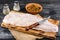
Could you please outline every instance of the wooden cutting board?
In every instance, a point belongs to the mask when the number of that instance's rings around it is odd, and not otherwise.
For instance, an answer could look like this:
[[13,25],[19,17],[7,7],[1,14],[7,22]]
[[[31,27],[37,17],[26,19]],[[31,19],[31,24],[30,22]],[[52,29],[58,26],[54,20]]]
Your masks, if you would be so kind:
[[[35,38],[43,38],[41,37],[32,35],[20,32],[13,30],[11,30],[9,29],[12,34],[16,39],[17,40],[35,40]],[[57,20],[49,19],[50,22],[56,25],[60,24],[59,23],[59,21]],[[44,35],[47,35],[48,34],[49,37],[49,34],[52,34],[56,35],[56,33],[45,33]],[[39,14],[35,15],[41,18],[41,16]],[[33,32],[32,33],[35,31],[31,30],[29,30]],[[13,11],[12,10],[12,12],[13,12]],[[20,13],[20,12],[19,11],[19,13]],[[29,32],[28,31],[28,33],[29,33]]]

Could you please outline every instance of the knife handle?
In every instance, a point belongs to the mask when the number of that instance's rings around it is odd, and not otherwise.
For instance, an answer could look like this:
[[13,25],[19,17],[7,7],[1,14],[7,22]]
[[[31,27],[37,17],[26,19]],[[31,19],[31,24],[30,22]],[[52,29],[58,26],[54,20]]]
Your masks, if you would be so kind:
[[27,30],[34,28],[32,27],[36,27],[40,24],[37,22],[33,24],[27,27],[26,26],[26,31],[29,31]]

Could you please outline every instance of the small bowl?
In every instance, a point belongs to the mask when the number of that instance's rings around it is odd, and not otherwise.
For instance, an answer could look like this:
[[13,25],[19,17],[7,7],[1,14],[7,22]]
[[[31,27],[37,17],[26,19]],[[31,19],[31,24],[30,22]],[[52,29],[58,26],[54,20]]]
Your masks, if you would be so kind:
[[40,4],[36,3],[29,3],[27,4],[26,4],[25,8],[27,12],[31,13],[32,14],[37,14],[42,11],[43,8]]

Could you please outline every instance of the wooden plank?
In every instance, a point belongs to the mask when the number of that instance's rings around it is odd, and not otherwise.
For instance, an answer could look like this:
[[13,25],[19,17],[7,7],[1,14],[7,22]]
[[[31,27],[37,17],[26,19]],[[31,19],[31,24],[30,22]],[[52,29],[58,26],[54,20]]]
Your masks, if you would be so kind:
[[[12,30],[16,30],[21,32],[28,33],[30,36],[30,34],[38,37],[42,37],[41,36],[44,37],[51,38],[49,37],[53,38],[56,38],[56,33],[54,32],[46,32],[35,30],[31,29],[28,31],[24,30],[26,29],[22,27],[12,27],[12,25],[7,25],[9,24],[2,23],[2,26],[6,28],[12,29]],[[49,19],[49,22],[54,23],[52,24],[58,25],[59,23],[59,21],[57,20]],[[37,14],[36,16],[41,17],[39,18],[43,18],[41,16]],[[14,12],[16,11],[12,11],[10,12]],[[18,12],[16,13],[20,13],[22,12]],[[13,34],[15,33],[14,31]],[[17,31],[16,33],[18,33]],[[12,32],[13,31],[11,31],[11,32]],[[17,37],[17,34],[16,35]],[[42,35],[43,35],[44,36],[42,36]]]

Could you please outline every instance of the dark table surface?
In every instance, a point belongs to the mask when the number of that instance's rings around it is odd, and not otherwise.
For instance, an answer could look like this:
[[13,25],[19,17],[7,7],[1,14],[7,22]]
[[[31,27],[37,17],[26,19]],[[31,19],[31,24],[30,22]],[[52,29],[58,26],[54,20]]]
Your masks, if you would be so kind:
[[[41,11],[40,15],[43,14],[44,10],[51,8],[53,8],[56,13],[56,14],[51,17],[55,18],[57,18],[55,19],[60,21],[60,4],[42,4],[42,5],[44,8],[42,12]],[[15,39],[8,29],[0,27],[0,40],[15,40]],[[3,4],[0,4],[0,25],[5,15],[2,13],[2,10]],[[20,4],[21,10],[22,12],[26,12],[25,7],[24,9],[25,4]],[[57,36],[56,40],[60,40],[60,24],[59,27],[59,33],[58,31]],[[9,6],[12,11],[13,6],[13,3],[9,4]],[[47,11],[46,10],[46,12],[47,12]]]

